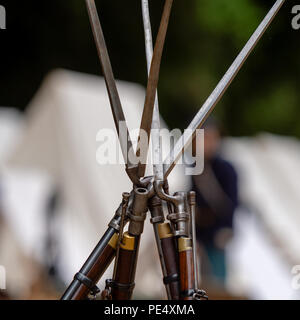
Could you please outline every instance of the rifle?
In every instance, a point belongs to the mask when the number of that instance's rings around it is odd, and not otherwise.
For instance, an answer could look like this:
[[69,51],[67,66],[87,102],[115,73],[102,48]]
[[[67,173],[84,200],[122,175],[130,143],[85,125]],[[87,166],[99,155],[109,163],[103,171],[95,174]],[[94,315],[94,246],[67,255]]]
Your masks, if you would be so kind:
[[[199,111],[185,132],[178,141],[163,163],[154,161],[154,177],[144,177],[149,140],[149,135],[151,127],[159,130],[159,109],[156,91],[158,83],[160,66],[165,39],[171,11],[173,0],[166,0],[154,51],[152,55],[152,39],[148,0],[142,0],[147,62],[149,75],[144,108],[141,124],[137,150],[135,155],[127,128],[127,137],[120,136],[118,129],[120,120],[125,123],[125,119],[118,93],[102,30],[94,0],[86,0],[87,7],[110,99],[110,103],[124,158],[128,160],[126,164],[126,171],[129,178],[133,183],[133,189],[130,194],[124,192],[123,200],[110,223],[107,230],[62,297],[61,300],[80,300],[95,297],[100,291],[96,284],[116,255],[113,279],[106,282],[106,287],[102,294],[102,299],[130,299],[134,288],[134,281],[140,240],[143,230],[146,213],[150,210],[158,250],[168,299],[197,300],[207,299],[206,293],[198,288],[195,227],[195,193],[178,192],[173,195],[169,195],[167,179],[183,153],[193,140],[197,130],[202,126],[226,91],[229,86],[286,0],[277,0],[237,57],[224,76]],[[137,165],[134,161],[140,156],[140,140],[142,129],[147,133],[148,141],[144,157]],[[161,150],[158,137],[153,134],[153,153],[156,160],[161,158]],[[168,212],[167,218],[171,223],[166,223],[162,206],[163,202],[167,202]],[[129,222],[128,232],[123,233],[124,225]]]

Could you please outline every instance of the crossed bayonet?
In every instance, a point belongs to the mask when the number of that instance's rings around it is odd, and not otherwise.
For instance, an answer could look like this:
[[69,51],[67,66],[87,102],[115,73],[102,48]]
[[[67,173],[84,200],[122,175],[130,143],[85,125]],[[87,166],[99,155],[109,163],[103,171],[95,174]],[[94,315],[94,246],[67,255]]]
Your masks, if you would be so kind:
[[[180,158],[196,136],[196,131],[200,129],[230,85],[283,4],[286,0],[277,0],[232,64],[217,86],[200,109],[188,127],[184,132],[166,158],[162,161],[162,151],[160,137],[160,117],[157,93],[161,61],[172,7],[174,0],[165,0],[162,17],[154,49],[153,44],[148,0],[141,0],[144,26],[148,79],[144,106],[136,150],[133,149],[133,143],[130,137],[118,91],[105,41],[96,6],[94,0],[86,0],[88,12],[107,89],[115,125],[117,131],[122,152],[126,165],[126,172],[133,185],[133,191],[123,195],[123,202],[114,218],[111,222],[107,231],[83,267],[75,276],[73,281],[65,293],[62,299],[73,299],[80,290],[97,293],[95,286],[96,278],[92,280],[89,276],[92,267],[97,261],[96,256],[103,252],[114,234],[119,233],[117,244],[119,248],[125,221],[126,210],[130,204],[130,196],[137,190],[146,190],[149,195],[154,196],[170,205],[178,206],[182,197],[182,193],[177,193],[173,196],[168,195],[167,179]],[[197,287],[198,283],[195,243],[195,227],[194,196],[192,195],[190,200],[191,204],[193,249],[193,270],[195,278],[193,297],[206,297]],[[150,137],[152,141],[153,169],[153,177],[145,177],[145,173]],[[143,229],[140,225],[145,216],[143,211],[138,218],[130,213],[135,225],[131,228],[133,234],[140,235]],[[176,222],[179,228],[174,235],[179,236],[185,235],[184,226],[179,224],[187,218],[179,211]],[[167,267],[162,258],[162,248],[158,245],[159,254],[165,279],[167,276]],[[125,124],[126,132],[124,136],[120,130],[120,123]],[[114,276],[117,272],[118,250],[117,251]],[[167,288],[168,298],[172,298],[171,290]],[[107,285],[114,289],[116,284],[112,282]],[[141,137],[143,133],[147,138],[147,144]],[[158,218],[152,215],[152,220],[159,222]],[[158,230],[154,228],[156,237],[158,239]]]

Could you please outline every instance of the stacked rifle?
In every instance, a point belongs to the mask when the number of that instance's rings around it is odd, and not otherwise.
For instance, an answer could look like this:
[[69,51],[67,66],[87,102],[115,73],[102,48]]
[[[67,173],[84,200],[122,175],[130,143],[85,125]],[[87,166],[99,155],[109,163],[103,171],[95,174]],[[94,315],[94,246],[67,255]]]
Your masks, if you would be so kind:
[[[197,129],[201,127],[225,92],[285,1],[277,0],[217,86],[195,117],[166,159],[161,162],[160,127],[159,107],[157,95],[157,89],[162,55],[172,8],[173,0],[165,0],[161,22],[156,40],[155,46],[153,51],[152,35],[148,0],[141,0],[144,26],[146,52],[148,71],[148,82],[137,147],[135,152],[127,129],[127,135],[123,136],[119,132],[120,123],[126,123],[97,10],[94,0],[85,0],[109,96],[111,108],[123,155],[126,160],[126,172],[133,185],[132,191],[123,193],[121,203],[102,238],[65,292],[61,299],[66,300],[78,300],[100,298],[110,300],[126,300],[131,299],[135,284],[135,277],[140,241],[143,232],[145,219],[149,210],[151,217],[167,295],[169,300],[200,300],[207,299],[206,293],[198,288],[198,273],[196,247],[195,209],[196,201],[194,192],[177,192],[173,195],[169,195],[168,177],[185,150],[195,137]],[[106,286],[102,292],[97,286],[99,280],[115,258],[113,277],[106,281]],[[151,133],[152,140],[153,168],[153,176],[145,178],[146,163]],[[141,139],[142,133],[146,133],[148,141]],[[127,223],[129,229],[124,232]]]

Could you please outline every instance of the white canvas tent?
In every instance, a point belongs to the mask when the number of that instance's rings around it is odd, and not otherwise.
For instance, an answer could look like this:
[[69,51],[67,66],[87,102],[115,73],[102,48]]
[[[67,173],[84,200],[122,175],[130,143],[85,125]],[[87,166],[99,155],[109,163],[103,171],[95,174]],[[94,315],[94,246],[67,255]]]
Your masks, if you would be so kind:
[[21,114],[12,109],[2,108],[0,110],[0,266],[4,271],[5,278],[0,279],[1,285],[1,289],[5,288],[9,290],[16,298],[21,291],[26,296],[35,271],[31,263],[30,255],[28,255],[24,252],[21,240],[18,236],[16,231],[9,221],[10,216],[7,215],[3,216],[6,212],[4,203],[6,203],[5,195],[7,194],[8,181],[12,181],[8,177],[8,173],[5,165],[5,161],[16,145],[17,141],[19,141],[20,134],[22,130],[23,121]]
[[229,259],[231,267],[230,288],[238,293],[246,294],[256,299],[300,299],[300,292],[292,285],[296,278],[292,271],[294,267],[300,264],[300,198],[299,194],[300,186],[300,172],[299,168],[300,158],[300,141],[291,137],[286,137],[263,133],[254,138],[231,138],[226,140],[224,144],[224,154],[234,165],[238,171],[240,182],[240,196],[242,204],[248,207],[247,212],[236,216],[236,223],[237,231],[235,239],[231,245]]

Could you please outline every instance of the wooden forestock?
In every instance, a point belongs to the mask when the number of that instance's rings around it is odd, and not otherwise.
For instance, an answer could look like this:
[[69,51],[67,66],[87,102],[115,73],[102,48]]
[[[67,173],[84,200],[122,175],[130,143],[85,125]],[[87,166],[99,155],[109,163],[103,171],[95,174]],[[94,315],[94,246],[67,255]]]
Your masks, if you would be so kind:
[[194,276],[193,259],[192,242],[190,238],[182,237],[178,239],[179,262],[180,274],[180,291],[181,289],[180,296],[181,300],[193,300],[194,289],[194,282],[195,284]]
[[118,263],[116,270],[116,274],[114,279],[110,282],[111,292],[111,296],[112,300],[130,300],[132,296],[133,290],[135,285],[134,281],[135,277],[136,269],[137,256],[139,247],[140,237],[138,236],[132,236],[125,232],[120,247]]
[[172,233],[169,223],[158,224],[159,237],[160,237],[163,256],[164,258],[166,270],[166,276],[164,279],[164,284],[169,286],[172,301],[173,300],[179,300],[180,296],[179,276],[178,265],[178,258],[175,243],[176,245],[176,241]]
[[[115,234],[114,235],[109,243],[104,250],[102,254],[94,264],[87,275],[86,275],[95,285],[98,282],[114,258],[116,253],[116,247],[118,236],[119,235]],[[89,294],[91,290],[86,285],[82,284],[81,284],[74,294],[71,300],[83,300],[87,299]]]

